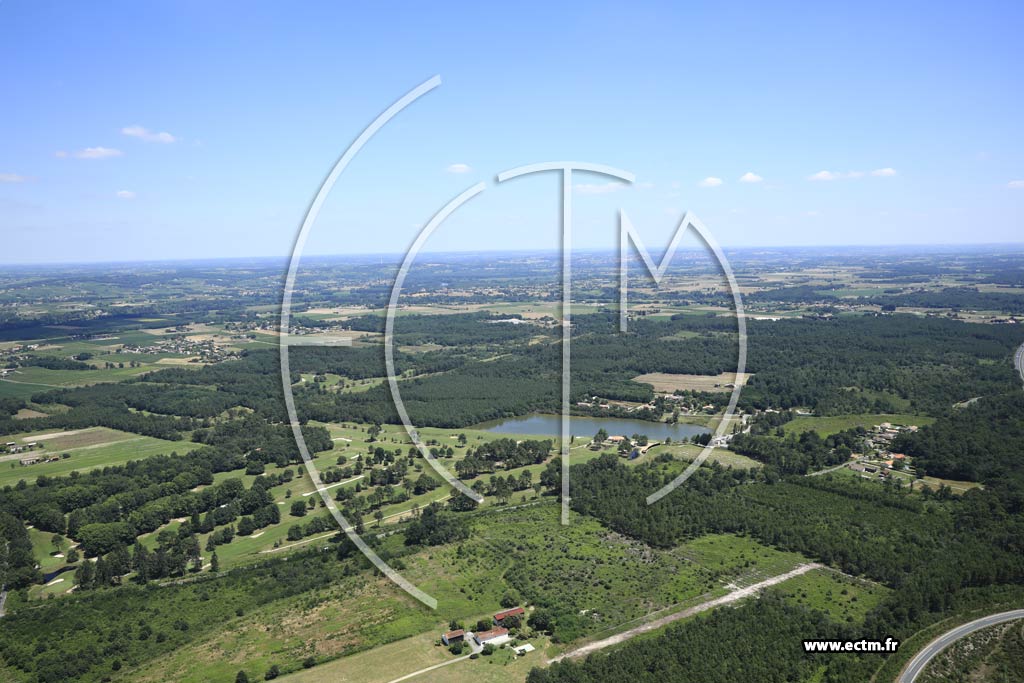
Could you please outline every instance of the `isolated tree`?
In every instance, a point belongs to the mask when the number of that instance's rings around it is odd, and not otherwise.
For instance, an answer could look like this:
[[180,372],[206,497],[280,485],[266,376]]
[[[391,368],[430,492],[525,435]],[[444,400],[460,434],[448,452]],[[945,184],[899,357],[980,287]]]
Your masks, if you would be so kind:
[[241,670],[236,674],[235,683],[249,683],[250,680],[247,675],[245,671]]
[[219,571],[219,559],[216,552],[214,551],[211,556],[210,565],[210,571],[215,573]]
[[51,543],[54,547],[57,553],[59,553],[65,542],[65,538],[60,534],[54,534],[51,539]]

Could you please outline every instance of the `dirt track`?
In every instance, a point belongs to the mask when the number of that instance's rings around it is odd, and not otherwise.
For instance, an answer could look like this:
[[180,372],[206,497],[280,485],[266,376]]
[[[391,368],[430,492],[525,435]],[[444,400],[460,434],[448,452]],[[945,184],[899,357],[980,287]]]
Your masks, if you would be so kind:
[[637,635],[655,630],[675,621],[689,617],[704,611],[756,595],[761,590],[823,566],[818,563],[805,563],[790,571],[697,605],[654,620],[607,638],[584,645],[577,649],[555,657],[549,662],[555,662],[568,658],[578,658],[623,642]]

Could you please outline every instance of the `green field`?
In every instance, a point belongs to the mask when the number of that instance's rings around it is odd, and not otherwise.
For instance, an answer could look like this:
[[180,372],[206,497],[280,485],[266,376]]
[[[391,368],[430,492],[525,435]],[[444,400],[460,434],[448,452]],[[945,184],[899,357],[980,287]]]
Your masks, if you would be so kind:
[[[8,456],[11,460],[0,463],[0,486],[16,484],[21,478],[31,483],[38,475],[57,476],[173,452],[185,453],[200,447],[189,441],[170,442],[99,427],[82,430],[15,434],[6,438],[19,444],[34,440],[44,448],[33,452],[44,457],[66,454],[71,457],[22,467],[17,461],[26,454]],[[296,541],[287,541],[288,528],[328,513],[303,463],[280,468],[270,465],[266,466],[266,474],[278,474],[288,468],[295,474],[292,480],[269,489],[281,511],[281,521],[257,531],[249,536],[236,536],[232,542],[216,549],[222,570],[250,563],[326,541],[335,531],[319,534]],[[402,426],[385,424],[376,441],[367,443],[367,424],[325,424],[334,439],[334,449],[316,454],[313,461],[321,472],[330,467],[344,466],[353,458],[375,447],[408,449],[412,444]],[[440,460],[451,471],[467,449],[457,446],[459,434],[465,434],[469,446],[502,437],[517,439],[539,437],[527,435],[498,435],[482,430],[453,430],[426,428],[419,430],[423,442],[454,446],[456,456]],[[432,502],[447,500],[453,491],[443,484],[432,491],[411,497],[404,502],[387,504],[382,507],[384,526],[406,520],[414,508],[422,508]],[[632,465],[643,464],[660,453],[671,452],[679,462],[664,464],[664,468],[677,469],[700,452],[699,448],[683,444],[655,447],[644,456],[628,463]],[[759,463],[722,449],[716,449],[708,460],[736,467],[759,467]],[[598,457],[603,453],[590,450],[583,440],[577,439],[570,452],[570,461],[575,464]],[[229,478],[239,478],[248,489],[257,477],[240,469],[214,474],[214,484]],[[293,500],[316,500],[316,507],[300,519],[289,514]],[[423,459],[416,459],[408,474],[414,479],[424,472],[440,481],[440,477]],[[539,499],[533,488],[511,494],[509,505],[519,505]],[[547,463],[498,472],[502,476],[529,471],[537,483]],[[140,537],[147,546],[154,548],[159,530],[177,527],[176,521]],[[372,532],[378,525],[373,513],[368,511],[363,517],[365,527]],[[200,535],[204,564],[209,562],[210,553],[205,551],[206,535]],[[489,473],[464,481],[468,485],[490,479]],[[352,480],[339,485],[351,488],[365,479]],[[488,496],[484,507],[496,506],[499,502]],[[337,485],[328,485],[330,496],[335,494]]]
[[861,579],[847,576],[833,570],[823,568],[792,578],[775,588],[791,602],[825,612],[833,620],[852,623],[861,623],[868,612],[884,600],[892,590],[878,584]]
[[[558,506],[549,500],[520,507],[482,510],[471,517],[472,534],[460,543],[429,548],[401,558],[402,574],[440,601],[436,612],[421,608],[384,580],[363,573],[337,586],[326,586],[315,595],[281,601],[231,622],[228,628],[191,647],[161,658],[116,680],[179,681],[229,680],[243,667],[253,681],[275,662],[285,671],[300,671],[291,679],[299,683],[318,681],[386,681],[453,658],[434,643],[450,618],[471,623],[494,612],[503,596],[510,592],[523,603],[559,610],[573,626],[560,635],[572,639],[619,631],[654,613],[713,597],[791,568],[806,560],[798,554],[776,551],[746,538],[722,534],[704,537],[673,549],[660,550],[609,531],[594,519],[576,516],[568,527],[558,524]],[[539,650],[515,662],[509,652],[452,665],[423,680],[498,680],[489,674],[517,672],[515,681],[541,660],[549,641],[540,635],[530,639]],[[341,657],[303,672],[298,663],[311,654],[321,661]],[[386,539],[383,551],[403,552],[399,536]]]
[[[195,448],[195,444],[184,441],[175,442],[137,435],[100,427],[66,433],[69,435],[51,439],[39,439],[54,431],[5,436],[4,440],[22,444],[35,439],[42,445],[41,449],[16,455],[4,456],[7,460],[0,462],[0,487],[15,484],[22,478],[31,484],[39,475],[62,476],[74,471],[83,472],[98,467],[124,464],[129,461],[175,452],[184,453]],[[52,462],[42,462],[27,466],[19,465],[19,459],[33,454],[45,457],[60,456],[64,454],[71,456]]]
[[860,427],[869,428],[886,422],[896,425],[908,426],[912,425],[923,426],[934,423],[935,419],[931,417],[901,413],[899,414],[865,414],[818,417],[814,416],[798,416],[783,425],[784,430],[800,433],[807,431],[816,431],[820,436],[825,437],[849,429]]
[[89,370],[54,370],[38,367],[28,367],[20,368],[0,381],[0,397],[28,398],[35,394],[54,389],[117,381],[134,377],[154,369],[153,365],[144,365],[139,367]]

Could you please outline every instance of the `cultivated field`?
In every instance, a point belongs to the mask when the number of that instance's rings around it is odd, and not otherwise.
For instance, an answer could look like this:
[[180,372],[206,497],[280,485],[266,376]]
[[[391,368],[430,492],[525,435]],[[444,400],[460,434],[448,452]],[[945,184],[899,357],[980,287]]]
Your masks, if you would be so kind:
[[701,375],[658,373],[649,373],[632,378],[634,381],[651,385],[656,392],[669,393],[680,391],[723,392],[732,390],[731,384],[738,383],[744,386],[751,375],[747,373],[731,373],[727,372],[716,375]]

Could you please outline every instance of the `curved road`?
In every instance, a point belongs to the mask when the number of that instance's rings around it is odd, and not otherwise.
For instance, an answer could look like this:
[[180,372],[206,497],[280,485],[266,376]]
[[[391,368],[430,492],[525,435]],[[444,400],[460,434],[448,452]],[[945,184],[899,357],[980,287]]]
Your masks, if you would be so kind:
[[1015,367],[1021,376],[1023,382],[1024,380],[1024,343],[1018,349],[1015,355],[1014,359],[1014,363]]
[[912,659],[904,669],[897,680],[897,683],[913,683],[923,671],[930,661],[944,649],[959,639],[976,631],[1008,621],[1024,618],[1024,609],[1019,609],[987,616],[964,624],[949,631],[933,640]]

